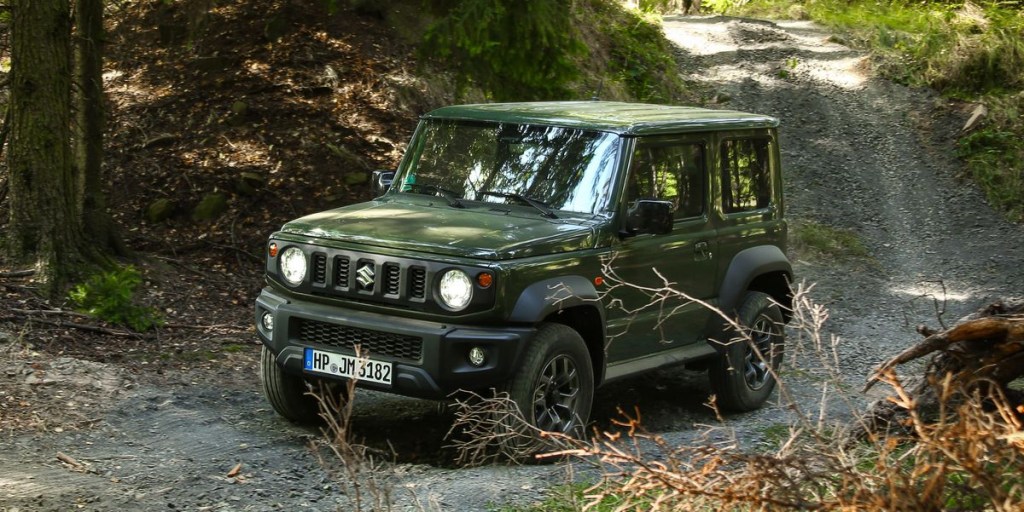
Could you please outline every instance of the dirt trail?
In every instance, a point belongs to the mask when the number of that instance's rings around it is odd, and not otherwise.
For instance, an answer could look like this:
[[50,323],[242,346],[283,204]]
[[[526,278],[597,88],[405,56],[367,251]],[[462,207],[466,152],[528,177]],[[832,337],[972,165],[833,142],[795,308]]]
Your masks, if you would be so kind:
[[967,117],[926,91],[912,90],[872,76],[865,56],[831,41],[827,33],[806,21],[772,22],[716,18],[670,18],[665,24],[667,35],[695,57],[689,76],[729,99],[723,106],[778,116],[782,120],[781,139],[790,221],[812,221],[853,230],[862,239],[873,261],[863,265],[797,262],[798,277],[817,284],[815,298],[831,307],[832,328],[844,339],[842,365],[855,378],[862,378],[866,368],[915,338],[913,327],[920,323],[937,324],[933,298],[945,301],[944,321],[951,322],[994,298],[1019,298],[1024,292],[1021,246],[1024,234],[1020,226],[1009,224],[990,208],[973,185],[955,179],[964,169],[953,153],[953,140]]
[[[683,74],[717,92],[721,106],[780,116],[789,215],[793,221],[810,220],[855,230],[866,244],[872,261],[796,261],[798,277],[817,284],[812,296],[831,307],[831,329],[842,338],[839,364],[850,382],[860,382],[872,365],[914,340],[913,325],[936,322],[932,296],[946,289],[947,322],[995,297],[1022,299],[1024,267],[1021,263],[1022,229],[1001,220],[974,189],[954,180],[961,167],[952,154],[951,138],[964,119],[935,107],[942,102],[922,91],[914,91],[871,77],[861,54],[829,41],[825,32],[807,23],[680,17],[665,20],[666,33],[690,56]],[[155,379],[112,365],[55,361],[24,350],[13,339],[0,337],[0,377],[7,388],[25,394],[63,392],[75,417],[32,434],[4,434],[0,444],[0,510],[275,510],[279,509],[350,510],[351,502],[306,446],[318,432],[289,425],[274,416],[258,393],[254,351],[236,355],[218,374],[168,372]],[[449,418],[432,403],[367,393],[359,396],[355,432],[377,447],[392,443],[398,453],[422,455],[397,464],[391,481],[398,510],[485,510],[495,503],[538,501],[550,486],[565,482],[566,469],[560,465],[519,468],[493,467],[457,470],[421,463],[439,449]],[[615,384],[598,392],[595,419],[614,415],[616,405],[641,407],[648,427],[672,439],[690,439],[715,419],[702,405],[708,390],[701,375],[675,371]],[[786,409],[775,406],[726,419],[742,443],[758,443],[767,428],[787,421]],[[797,395],[811,400],[819,393],[816,381],[805,378],[794,386]],[[58,451],[77,460],[77,467],[56,460]],[[243,464],[239,476],[226,476],[237,463]]]

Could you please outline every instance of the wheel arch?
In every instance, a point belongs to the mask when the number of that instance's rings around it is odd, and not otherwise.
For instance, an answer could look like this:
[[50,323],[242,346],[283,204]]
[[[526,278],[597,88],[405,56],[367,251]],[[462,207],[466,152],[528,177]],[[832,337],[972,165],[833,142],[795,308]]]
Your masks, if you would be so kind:
[[603,381],[605,373],[605,310],[598,293],[591,281],[580,276],[563,276],[533,283],[522,292],[516,302],[509,320],[513,322],[529,324],[547,322],[563,324],[575,330],[582,338],[590,354],[593,367],[595,387]]
[[731,261],[720,286],[719,305],[721,311],[731,316],[735,314],[746,292],[751,290],[764,292],[770,296],[781,306],[784,320],[788,322],[791,312],[792,299],[790,285],[792,277],[792,267],[788,259],[779,247],[772,245],[766,245],[749,248],[739,252]]

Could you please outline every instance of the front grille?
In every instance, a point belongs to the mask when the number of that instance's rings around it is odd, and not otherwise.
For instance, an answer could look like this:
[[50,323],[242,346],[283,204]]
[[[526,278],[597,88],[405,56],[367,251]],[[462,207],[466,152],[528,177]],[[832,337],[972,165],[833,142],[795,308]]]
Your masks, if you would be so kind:
[[338,256],[334,258],[334,285],[340,288],[347,289],[349,288],[349,276],[350,272],[349,269],[350,259],[346,256]]
[[409,279],[410,283],[409,288],[409,294],[412,299],[424,299],[426,294],[426,269],[422,267],[411,267],[409,271]]
[[300,341],[305,344],[316,344],[342,348],[354,351],[356,345],[361,345],[362,355],[369,357],[384,356],[419,362],[422,354],[422,338],[411,336],[407,336],[304,319],[300,319],[299,333]]
[[[472,266],[356,251],[333,247],[306,245],[309,267],[306,282],[298,287],[290,287],[298,293],[333,299],[441,314],[452,313],[436,302],[431,282],[444,271],[453,267],[461,269],[474,276],[484,269]],[[496,286],[492,285],[488,289],[477,287],[472,303],[462,314],[480,312],[493,306]]]
[[[426,268],[419,266],[411,266],[403,273],[403,265],[396,262],[377,263],[367,258],[354,260],[347,256],[334,256],[332,266],[332,283],[335,288],[335,293],[349,290],[376,293],[392,299],[404,298],[421,302],[426,298],[426,285],[427,275]],[[314,254],[314,283],[323,283],[326,279],[326,258],[321,254]]]
[[398,296],[401,288],[400,285],[401,270],[399,265],[395,263],[388,263],[384,265],[384,290],[386,295]]
[[313,282],[320,284],[326,283],[327,269],[327,258],[325,254],[321,253],[314,253],[312,257],[313,265],[313,270],[312,274]]

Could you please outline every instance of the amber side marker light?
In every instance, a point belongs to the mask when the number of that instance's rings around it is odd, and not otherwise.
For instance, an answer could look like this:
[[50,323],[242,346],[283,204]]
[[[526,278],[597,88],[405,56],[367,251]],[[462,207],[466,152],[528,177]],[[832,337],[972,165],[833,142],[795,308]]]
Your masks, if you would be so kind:
[[489,288],[493,283],[493,275],[487,272],[478,274],[477,279],[477,284],[483,288]]
[[273,243],[269,245],[268,252],[270,257],[273,258],[278,254],[278,247],[276,243]]

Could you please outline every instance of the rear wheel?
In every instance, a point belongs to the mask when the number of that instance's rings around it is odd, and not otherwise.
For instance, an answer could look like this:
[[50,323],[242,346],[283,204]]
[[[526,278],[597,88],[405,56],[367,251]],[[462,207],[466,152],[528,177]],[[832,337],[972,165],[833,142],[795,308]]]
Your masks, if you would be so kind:
[[311,424],[319,421],[319,407],[316,399],[307,393],[307,384],[305,378],[287,373],[276,363],[274,355],[267,347],[263,346],[261,356],[261,369],[260,374],[262,387],[267,400],[279,415],[295,423],[302,424]]
[[777,384],[773,373],[782,362],[784,339],[783,317],[780,308],[767,294],[760,292],[748,292],[738,311],[738,322],[744,327],[743,332],[727,331],[731,337],[718,360],[712,363],[709,368],[710,384],[717,397],[716,403],[725,410],[738,411],[749,411],[761,407],[771,394]]

